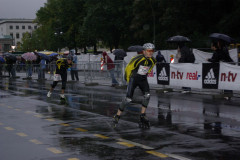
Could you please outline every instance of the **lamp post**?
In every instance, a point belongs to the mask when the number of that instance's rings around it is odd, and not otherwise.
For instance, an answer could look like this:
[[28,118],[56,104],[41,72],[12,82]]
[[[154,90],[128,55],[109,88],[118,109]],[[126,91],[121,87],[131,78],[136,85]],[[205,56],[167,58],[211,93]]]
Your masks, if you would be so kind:
[[12,54],[15,50],[16,46],[12,45],[11,47],[12,49]]
[[54,34],[57,38],[58,36],[58,55],[60,52],[60,36],[64,34],[63,33],[62,31],[58,32],[55,32]]
[[153,20],[153,43],[155,46],[155,14],[152,4],[151,0],[149,0],[152,12]]

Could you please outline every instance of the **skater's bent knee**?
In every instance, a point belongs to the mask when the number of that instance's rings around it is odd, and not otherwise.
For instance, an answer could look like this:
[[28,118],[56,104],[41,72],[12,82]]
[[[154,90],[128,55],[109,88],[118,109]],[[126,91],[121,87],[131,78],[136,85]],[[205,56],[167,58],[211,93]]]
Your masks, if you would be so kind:
[[142,103],[142,104],[146,109],[148,105],[150,100],[150,93],[144,93],[146,94],[142,97],[144,97]]
[[131,103],[132,99],[127,97],[125,97],[121,104],[119,108],[119,110],[123,112],[125,107],[130,103]]

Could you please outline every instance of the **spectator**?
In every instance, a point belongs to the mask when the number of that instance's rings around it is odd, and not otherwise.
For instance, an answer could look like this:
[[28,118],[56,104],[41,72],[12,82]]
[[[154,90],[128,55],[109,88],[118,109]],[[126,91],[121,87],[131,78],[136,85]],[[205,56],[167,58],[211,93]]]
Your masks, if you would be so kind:
[[160,62],[166,63],[166,61],[164,57],[161,53],[161,51],[159,50],[156,57],[157,62],[162,63]]
[[41,61],[40,62],[40,66],[38,74],[38,80],[45,80],[45,74],[46,64],[46,60],[41,57],[40,56]]
[[118,85],[118,82],[115,78],[114,74],[114,70],[115,66],[112,60],[107,54],[104,50],[103,54],[102,52],[104,64],[108,65],[107,66],[107,69],[109,72],[112,79],[112,83],[111,87],[114,87]]
[[72,54],[68,56],[72,56],[73,60],[72,62],[73,62],[71,69],[70,73],[71,71],[71,78],[74,82],[75,79],[75,77],[78,82],[79,80],[77,66],[77,57],[74,53],[70,53]]
[[[211,49],[213,50],[213,56],[209,59],[206,60],[213,63],[219,63],[220,61],[225,62],[231,62],[229,63],[233,62],[233,61],[230,56],[229,53],[227,45],[224,41],[220,40],[215,41],[217,40],[213,41],[211,45]],[[230,100],[231,96],[232,96],[233,92],[232,90],[223,90],[223,94],[227,95],[223,97],[227,100]]]
[[[178,52],[180,55],[180,57],[178,61],[180,63],[194,63],[195,59],[195,57],[192,51],[186,46],[185,45],[184,43],[179,43],[178,46]],[[182,93],[189,93],[191,90],[191,88],[189,87],[182,87],[183,90]]]

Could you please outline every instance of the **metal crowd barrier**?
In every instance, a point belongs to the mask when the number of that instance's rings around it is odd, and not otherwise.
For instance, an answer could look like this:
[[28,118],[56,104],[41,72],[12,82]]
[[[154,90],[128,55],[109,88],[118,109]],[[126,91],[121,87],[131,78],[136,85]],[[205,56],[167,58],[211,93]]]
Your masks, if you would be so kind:
[[[53,77],[56,66],[54,63],[50,63],[45,65],[45,67],[40,65],[41,64],[15,64],[11,65],[5,64],[0,64],[0,76],[3,77],[18,78],[43,80],[41,79],[48,80],[53,80]],[[101,62],[96,61],[92,62],[87,62],[83,61],[78,63],[76,68],[78,75],[80,81],[84,81],[86,83],[107,83],[107,84],[111,83],[112,79],[110,74],[110,70],[107,69],[107,65],[112,65],[110,64],[105,64],[103,70],[101,70]],[[119,85],[123,85],[127,83],[124,82],[124,72],[126,65],[124,61],[118,61],[113,63],[115,67],[112,71],[114,74],[115,79],[117,80]],[[68,81],[71,81],[72,77],[71,76],[71,69],[68,69]]]

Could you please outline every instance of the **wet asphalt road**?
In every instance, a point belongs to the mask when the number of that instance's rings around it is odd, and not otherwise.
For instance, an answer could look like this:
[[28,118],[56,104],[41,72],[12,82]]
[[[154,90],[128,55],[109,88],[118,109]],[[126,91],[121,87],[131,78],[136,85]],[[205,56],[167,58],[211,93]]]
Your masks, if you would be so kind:
[[184,94],[173,92],[162,94],[156,94],[154,90],[151,91],[151,98],[147,114],[151,123],[151,129],[142,129],[138,128],[138,122],[140,107],[138,103],[141,99],[140,92],[136,90],[135,102],[128,107],[122,116],[118,126],[115,130],[111,126],[111,117],[115,114],[120,103],[125,94],[125,90],[112,88],[108,86],[89,86],[87,87],[79,82],[73,83],[68,83],[68,88],[66,93],[68,104],[64,104],[59,100],[60,84],[58,85],[51,98],[45,97],[52,81],[47,81],[40,83],[35,80],[29,81],[20,79],[10,80],[4,77],[0,82],[0,160],[93,160],[101,159],[106,160],[117,159],[128,160],[182,159],[204,159],[229,160],[240,159],[240,116],[240,99],[235,97],[230,101],[215,99],[208,95],[190,94]]

